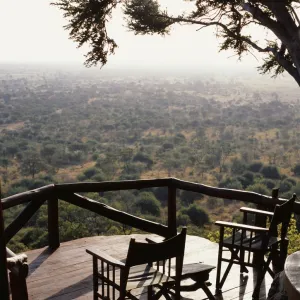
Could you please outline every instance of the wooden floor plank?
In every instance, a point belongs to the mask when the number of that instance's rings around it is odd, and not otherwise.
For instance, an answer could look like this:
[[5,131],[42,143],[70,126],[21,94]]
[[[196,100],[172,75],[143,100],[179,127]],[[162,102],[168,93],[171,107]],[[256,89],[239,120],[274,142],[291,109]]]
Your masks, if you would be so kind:
[[[86,248],[96,251],[104,251],[117,259],[123,260],[127,254],[129,242],[132,237],[139,241],[144,241],[147,236],[153,239],[159,240],[160,238],[154,235],[139,235],[135,234],[128,236],[100,236],[90,237],[62,243],[60,247],[55,251],[51,252],[48,248],[33,250],[27,252],[29,264],[29,276],[27,280],[29,295],[31,300],[44,299],[62,300],[63,299],[92,299],[92,259],[90,255],[85,252]],[[224,285],[222,295],[216,297],[217,300],[250,300],[253,290],[253,273],[250,267],[248,277],[240,278],[239,266],[233,266]],[[192,236],[187,237],[184,263],[204,262],[205,264],[216,265],[218,250],[218,245],[200,237]],[[192,299],[202,300],[207,298],[202,289],[195,292],[188,292],[182,293],[183,299],[189,300]],[[265,300],[267,292],[270,286],[272,281],[271,277],[267,274],[265,282],[262,288],[261,300]],[[216,269],[210,273],[210,281],[212,284],[210,289],[214,294],[215,286]],[[225,262],[222,269],[226,268]],[[185,283],[193,282],[190,280]]]

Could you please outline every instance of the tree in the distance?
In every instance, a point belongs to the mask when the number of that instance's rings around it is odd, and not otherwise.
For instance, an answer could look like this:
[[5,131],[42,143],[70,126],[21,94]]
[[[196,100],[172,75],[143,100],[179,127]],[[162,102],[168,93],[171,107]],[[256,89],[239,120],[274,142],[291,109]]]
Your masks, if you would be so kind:
[[[117,44],[114,39],[108,36],[106,27],[116,6],[123,6],[124,13],[128,28],[136,34],[156,34],[163,35],[168,34],[172,25],[176,24],[185,25],[196,25],[198,29],[213,26],[217,28],[216,35],[221,40],[220,50],[233,49],[240,59],[244,53],[257,51],[265,54],[264,63],[258,68],[262,74],[271,73],[274,77],[286,71],[300,86],[300,22],[297,11],[300,0],[193,0],[195,6],[193,12],[173,15],[166,10],[162,10],[158,1],[154,0],[59,0],[53,4],[64,10],[64,17],[69,18],[69,23],[65,28],[70,30],[70,36],[80,47],[87,42],[92,48],[86,55],[86,65],[91,66],[99,63],[103,65],[107,63],[107,56],[115,51]],[[270,40],[257,41],[249,32],[249,28],[253,32],[257,27],[264,28],[275,37]]]

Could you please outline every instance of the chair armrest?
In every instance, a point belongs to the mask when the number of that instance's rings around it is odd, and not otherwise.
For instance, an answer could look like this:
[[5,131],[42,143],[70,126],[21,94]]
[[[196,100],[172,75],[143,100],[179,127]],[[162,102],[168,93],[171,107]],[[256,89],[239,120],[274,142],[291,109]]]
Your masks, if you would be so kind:
[[261,210],[245,207],[241,207],[240,210],[241,212],[248,213],[256,214],[266,216],[271,217],[275,214],[272,212]]
[[157,242],[149,238],[145,238],[146,241],[150,244],[152,244],[157,243]]
[[123,268],[125,267],[125,264],[122,262],[101,251],[97,251],[97,253],[92,251],[88,249],[86,249],[86,252],[94,257],[98,258],[98,259],[107,263],[111,265],[116,267]]
[[163,239],[159,237],[160,238],[155,238],[153,239],[149,238],[145,238],[145,240],[149,243],[153,243],[151,244],[155,243],[159,243],[164,241],[168,239],[167,238],[163,238]]
[[245,230],[256,232],[268,232],[269,230],[270,229],[266,228],[254,226],[242,224],[229,222],[220,221],[216,221],[215,224],[215,225],[223,227],[226,227]]

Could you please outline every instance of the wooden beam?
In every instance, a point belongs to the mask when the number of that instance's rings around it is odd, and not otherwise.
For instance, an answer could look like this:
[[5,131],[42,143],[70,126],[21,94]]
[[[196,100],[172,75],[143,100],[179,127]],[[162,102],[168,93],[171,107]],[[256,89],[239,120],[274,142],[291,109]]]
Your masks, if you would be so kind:
[[21,193],[2,199],[3,208],[4,210],[14,206],[22,204],[44,198],[45,199],[50,198],[47,196],[52,195],[54,188],[54,184],[52,184],[37,189]]
[[48,235],[49,247],[52,249],[56,249],[60,246],[59,231],[59,226],[58,222],[59,218],[58,213],[58,198],[54,197],[48,200]]
[[167,226],[157,223],[140,218],[124,212],[118,210],[107,205],[82,196],[77,194],[65,193],[61,193],[58,195],[59,199],[60,199],[82,208],[86,209],[115,221],[125,224],[144,231],[160,235],[160,236],[167,237],[169,234],[169,230]]
[[5,235],[6,243],[8,243],[23,227],[38,210],[45,201],[43,198],[42,200],[38,200],[32,201],[28,204],[27,205],[13,221],[9,224],[5,230]]
[[[220,198],[243,201],[245,202],[254,203],[266,207],[273,208],[277,204],[281,204],[288,200],[283,198],[274,199],[272,197],[252,192],[214,187],[197,183],[189,182],[173,178],[165,178],[161,179],[134,180],[110,182],[90,182],[65,184],[49,185],[35,190],[22,193],[2,199],[3,205],[3,209],[7,209],[16,205],[28,202],[32,200],[40,199],[42,197],[49,199],[50,196],[57,193],[66,192],[78,193],[81,192],[90,192],[113,191],[121,190],[140,189],[155,187],[167,187],[172,186],[181,189],[201,193],[210,196]],[[295,201],[294,208],[294,212],[300,214],[300,203]]]
[[168,225],[170,236],[174,236],[177,234],[177,230],[176,213],[177,212],[176,205],[176,187],[170,186],[168,188]]
[[[174,178],[173,181],[175,186],[180,189],[196,192],[206,195],[219,198],[242,201],[250,203],[254,203],[265,207],[274,208],[276,204],[282,204],[288,200],[288,199],[281,198],[275,199],[269,196],[247,191],[230,189],[220,188],[210,186],[197,183],[189,182],[181,180]],[[293,211],[300,215],[300,202],[295,202]]]
[[[7,269],[6,245],[4,231],[4,221],[3,216],[2,205],[0,202],[0,291],[1,299],[5,300],[9,300],[9,287]],[[0,190],[0,197],[1,195],[1,188]]]
[[55,190],[57,193],[66,192],[78,193],[83,192],[92,192],[113,191],[124,190],[149,188],[156,187],[167,187],[171,182],[173,178],[165,178],[161,179],[156,179],[134,180],[116,181],[94,182],[71,183],[69,184],[55,184]]

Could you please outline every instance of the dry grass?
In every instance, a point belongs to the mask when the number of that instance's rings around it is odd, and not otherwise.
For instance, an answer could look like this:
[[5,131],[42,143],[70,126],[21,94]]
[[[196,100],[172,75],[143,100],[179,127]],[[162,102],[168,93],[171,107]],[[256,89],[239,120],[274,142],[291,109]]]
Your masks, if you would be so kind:
[[95,164],[94,160],[93,162],[92,160],[81,165],[72,166],[64,168],[60,168],[57,173],[56,176],[57,180],[60,181],[66,181],[66,179],[71,180],[75,180],[79,174],[83,172],[86,169],[94,166]]
[[182,133],[181,134],[185,136],[183,137],[185,137],[187,141],[191,141],[192,137],[195,135],[196,131],[192,130],[190,131],[184,130],[180,132]]
[[164,136],[162,137],[170,136],[170,135],[167,131],[163,132],[165,131],[161,129],[157,129],[151,128],[152,129],[145,130],[143,133],[143,137],[145,137],[149,135],[156,136]]
[[206,128],[205,133],[205,134],[209,141],[213,141],[213,140],[215,141],[219,139],[220,139],[219,132],[219,131],[212,127],[208,127],[210,128]]
[[95,98],[91,98],[88,100],[88,104],[92,104],[91,103],[96,101],[100,99]]
[[24,122],[17,122],[15,123],[0,125],[0,132],[4,130],[6,130],[13,131],[22,129],[24,126]]
[[257,140],[264,140],[269,139],[267,140],[276,139],[276,134],[278,130],[274,128],[266,131],[257,131],[254,136]]

